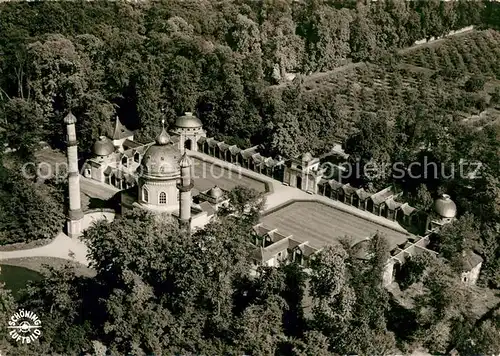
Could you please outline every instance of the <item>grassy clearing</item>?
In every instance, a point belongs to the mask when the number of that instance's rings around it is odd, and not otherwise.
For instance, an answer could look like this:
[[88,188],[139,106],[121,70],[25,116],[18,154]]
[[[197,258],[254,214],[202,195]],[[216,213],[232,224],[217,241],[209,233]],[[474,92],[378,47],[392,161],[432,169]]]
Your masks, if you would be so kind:
[[40,273],[46,271],[47,266],[56,268],[60,268],[66,265],[69,265],[73,267],[77,275],[92,277],[95,276],[95,271],[90,268],[78,263],[63,259],[59,258],[51,257],[31,257],[27,258],[17,258],[1,260],[0,263],[2,265],[8,265],[26,268]]

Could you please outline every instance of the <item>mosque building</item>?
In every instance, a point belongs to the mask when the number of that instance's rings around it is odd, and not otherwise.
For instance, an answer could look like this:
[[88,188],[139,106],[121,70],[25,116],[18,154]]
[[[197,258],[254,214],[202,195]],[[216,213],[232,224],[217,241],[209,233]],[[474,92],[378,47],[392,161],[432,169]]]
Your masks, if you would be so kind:
[[[164,126],[153,143],[139,144],[133,140],[133,132],[129,130],[117,119],[115,128],[110,138],[101,135],[93,146],[93,157],[85,161],[83,176],[120,189],[121,212],[137,208],[172,216],[178,220],[181,227],[186,230],[196,229],[204,226],[215,216],[215,212],[222,206],[227,205],[224,191],[215,186],[205,191],[198,192],[196,201],[193,200],[191,191],[193,187],[193,162],[188,153],[190,146],[198,139],[205,136],[200,120],[189,112],[178,118],[171,137]],[[70,213],[68,223],[69,236],[78,236],[83,228],[77,226],[81,225],[79,194],[79,182],[73,181],[73,174],[70,168]],[[70,114],[65,120],[68,126],[68,161],[78,174],[76,146],[75,117]]]
[[[310,202],[292,200],[263,215],[259,224],[254,227],[256,250],[252,257],[254,265],[276,266],[291,260],[307,268],[309,259],[328,244],[335,243],[341,236],[351,236],[360,258],[366,258],[369,241],[376,233],[381,232],[389,239],[390,255],[384,275],[384,285],[390,285],[407,259],[421,253],[437,254],[428,248],[431,236],[443,226],[456,220],[457,207],[447,194],[435,201],[434,215],[429,216],[398,200],[400,196],[389,187],[374,193],[326,177],[324,169],[320,167],[320,160],[309,153],[290,159],[263,157],[256,147],[244,149],[208,138],[200,120],[190,112],[177,118],[173,129],[168,133],[164,126],[153,143],[143,144],[134,141],[134,133],[128,129],[117,119],[114,130],[109,137],[101,136],[93,145],[93,157],[87,160],[83,168],[84,177],[117,188],[120,192],[122,212],[134,208],[142,209],[161,214],[167,214],[177,219],[181,227],[187,231],[201,228],[214,218],[218,209],[228,203],[226,191],[215,185],[198,190],[194,187],[193,156],[208,155],[233,168],[244,168],[253,174],[280,181],[284,184],[304,191],[318,198]],[[82,230],[82,212],[79,199],[79,181],[75,125],[76,119],[71,113],[65,119],[68,135],[68,149],[70,197],[70,205],[67,230],[70,236],[78,236]],[[472,286],[477,281],[483,259],[472,251],[464,251],[463,282]],[[405,226],[421,226],[425,232],[421,235],[411,234]],[[335,201],[336,208],[324,203],[325,199]],[[321,214],[314,216],[312,210],[319,210]]]

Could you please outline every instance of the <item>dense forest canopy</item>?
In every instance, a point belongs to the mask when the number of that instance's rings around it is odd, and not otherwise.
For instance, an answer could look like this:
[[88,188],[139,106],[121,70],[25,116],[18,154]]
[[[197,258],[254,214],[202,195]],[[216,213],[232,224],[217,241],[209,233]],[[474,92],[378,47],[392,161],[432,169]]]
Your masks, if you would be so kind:
[[375,61],[396,49],[409,46],[416,40],[437,36],[468,25],[485,23],[489,18],[482,2],[468,1],[446,2],[432,1],[410,2],[392,1],[368,2],[267,0],[263,1],[174,1],[142,2],[141,3],[94,1],[2,3],[0,9],[0,48],[2,127],[19,135],[28,127],[32,129],[21,140],[9,136],[9,145],[29,150],[41,139],[59,146],[64,137],[61,124],[64,113],[71,109],[78,118],[82,147],[87,151],[100,132],[105,132],[116,113],[132,128],[140,128],[140,139],[149,140],[164,114],[172,121],[176,114],[196,109],[209,133],[244,146],[250,143],[266,144],[280,153],[288,153],[288,147],[282,147],[283,135],[293,135],[302,121],[315,123],[304,135],[319,134],[319,144],[308,148],[319,151],[327,147],[332,137],[346,135],[342,105],[333,105],[330,100],[303,98],[305,104],[289,103],[288,97],[296,97],[298,93],[270,93],[266,87],[281,82],[287,72],[306,73],[331,70],[350,61]]
[[[367,262],[357,259],[348,244],[329,247],[321,251],[310,267],[309,275],[294,264],[263,268],[253,278],[249,274],[250,235],[247,223],[227,215],[188,238],[180,234],[175,223],[160,220],[144,212],[138,212],[110,223],[101,222],[86,232],[84,237],[90,242],[93,265],[97,273],[94,278],[77,277],[70,268],[49,271],[43,280],[31,286],[18,301],[25,309],[35,311],[43,321],[43,338],[34,345],[12,345],[0,339],[1,348],[17,355],[78,355],[83,351],[95,355],[108,355],[231,354],[264,355],[296,355],[395,354],[397,349],[409,352],[422,346],[436,353],[445,353],[451,347],[476,354],[498,349],[498,315],[494,313],[485,321],[475,319],[471,304],[478,299],[441,260],[428,256],[423,281],[424,292],[416,298],[414,307],[407,309],[395,305],[388,292],[381,284],[382,273],[389,250],[383,236],[375,236],[368,248],[372,256]],[[15,303],[6,291],[1,291],[5,316],[15,310]]]

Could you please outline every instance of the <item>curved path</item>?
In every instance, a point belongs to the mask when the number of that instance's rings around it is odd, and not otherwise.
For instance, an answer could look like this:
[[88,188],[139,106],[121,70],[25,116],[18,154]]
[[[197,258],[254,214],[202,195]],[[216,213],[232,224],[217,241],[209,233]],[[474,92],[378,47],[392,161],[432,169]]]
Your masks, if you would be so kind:
[[[0,261],[15,258],[42,257],[53,257],[60,258],[79,263],[86,266],[89,266],[89,260],[87,259],[88,249],[86,245],[78,238],[71,238],[62,232],[60,232],[54,239],[52,242],[44,246],[30,249],[10,251],[0,251]],[[96,220],[107,219],[111,222],[114,218],[114,214],[107,212],[94,212],[85,214],[83,224],[84,228],[90,227]]]
[[88,267],[89,263],[87,256],[87,248],[84,243],[77,239],[72,239],[62,232],[60,232],[54,239],[52,242],[44,246],[30,249],[11,251],[0,251],[0,260],[4,260],[14,258],[41,257],[56,257],[80,263]]

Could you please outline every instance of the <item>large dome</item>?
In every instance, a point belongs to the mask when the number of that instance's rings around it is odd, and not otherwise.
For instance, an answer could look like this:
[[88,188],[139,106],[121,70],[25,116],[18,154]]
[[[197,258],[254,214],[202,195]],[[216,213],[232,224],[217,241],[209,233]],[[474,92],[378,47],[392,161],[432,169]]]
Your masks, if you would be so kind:
[[201,128],[202,126],[202,122],[195,116],[190,112],[186,112],[184,116],[182,116],[178,117],[175,123],[176,128]]
[[456,216],[457,210],[456,205],[451,199],[449,195],[445,194],[443,194],[441,198],[437,199],[435,202],[435,207],[434,205],[435,210],[441,217],[446,218],[453,218]]
[[113,144],[110,139],[104,136],[100,136],[98,140],[95,143],[93,147],[93,152],[95,155],[102,156],[106,156],[114,152],[115,148]]
[[144,158],[142,159],[141,166],[142,173],[149,176],[158,177],[169,177],[175,175],[180,174],[180,169],[179,160],[181,155],[179,150],[174,146],[164,128],[156,139],[156,143],[148,148],[144,154]]

